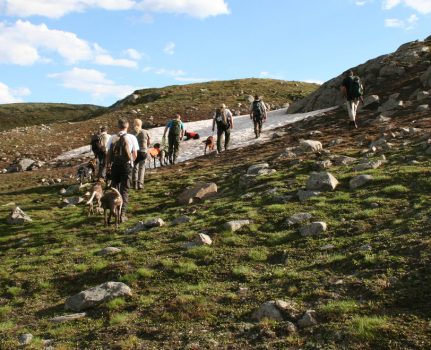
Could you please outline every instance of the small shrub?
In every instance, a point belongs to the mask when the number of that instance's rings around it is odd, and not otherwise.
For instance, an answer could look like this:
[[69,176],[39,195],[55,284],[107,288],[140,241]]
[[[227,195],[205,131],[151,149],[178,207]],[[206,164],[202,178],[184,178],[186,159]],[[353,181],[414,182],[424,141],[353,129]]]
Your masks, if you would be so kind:
[[410,192],[410,190],[408,187],[401,185],[392,185],[384,188],[383,188],[382,192],[386,194],[404,194]]
[[13,296],[17,296],[21,294],[24,291],[19,287],[14,286],[12,287],[7,288],[7,293]]
[[9,330],[15,327],[15,324],[11,321],[7,321],[3,322],[0,322],[0,332],[4,332]]
[[12,307],[8,306],[10,305],[0,306],[0,320],[6,320],[8,316],[12,311]]
[[127,283],[132,283],[138,280],[139,278],[139,277],[138,273],[128,273],[130,274],[123,275],[120,279],[120,281]]
[[235,277],[240,279],[243,280],[247,280],[251,279],[254,275],[254,273],[252,269],[250,267],[246,266],[237,266],[232,269],[232,273]]
[[137,274],[142,278],[150,278],[154,276],[154,271],[150,269],[143,267],[144,268],[140,268],[137,270]]
[[178,276],[185,275],[189,274],[198,270],[198,269],[197,265],[193,262],[180,262],[173,268],[173,272]]
[[213,254],[213,250],[209,246],[205,245],[202,246],[194,247],[188,250],[186,254],[188,256],[192,258],[200,259],[211,256]]
[[356,311],[359,307],[358,303],[356,301],[352,300],[341,300],[339,301],[331,301],[329,302],[325,305],[320,308],[320,309],[323,313],[330,314],[337,314],[335,315],[344,314],[348,314]]
[[152,296],[140,296],[139,300],[139,304],[143,307],[147,307],[153,304],[154,304],[155,300]]

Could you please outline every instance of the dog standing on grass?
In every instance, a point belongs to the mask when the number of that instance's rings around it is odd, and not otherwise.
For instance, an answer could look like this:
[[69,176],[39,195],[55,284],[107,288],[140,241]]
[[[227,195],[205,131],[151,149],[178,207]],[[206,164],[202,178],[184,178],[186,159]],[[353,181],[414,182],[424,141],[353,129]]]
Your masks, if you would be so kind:
[[208,148],[209,152],[213,152],[215,149],[215,141],[214,136],[209,136],[203,143],[205,144],[205,148],[204,152],[205,156],[207,154],[207,150]]
[[[120,223],[121,219],[121,210],[123,203],[122,197],[120,193],[117,189],[112,187],[110,191],[106,192],[101,199],[101,206],[104,211],[104,226],[110,225],[112,214],[115,218],[116,229]],[[109,217],[108,214],[108,209],[109,211]]]
[[96,161],[97,160],[93,159],[86,164],[80,165],[77,171],[77,179],[81,185],[83,184],[85,180],[89,181],[93,180],[96,173]]
[[101,206],[101,199],[103,196],[103,190],[105,183],[104,179],[100,179],[93,185],[92,189],[92,193],[90,199],[85,203],[89,206],[88,211],[88,216],[95,213],[94,212],[94,206],[93,202],[95,199],[97,204],[96,207],[96,213],[100,210]]

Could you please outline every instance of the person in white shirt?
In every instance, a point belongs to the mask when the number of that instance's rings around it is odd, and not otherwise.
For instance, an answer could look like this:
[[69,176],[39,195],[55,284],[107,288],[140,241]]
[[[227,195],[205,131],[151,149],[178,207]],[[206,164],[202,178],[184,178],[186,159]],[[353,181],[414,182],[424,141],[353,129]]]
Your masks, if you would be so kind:
[[107,144],[108,153],[107,160],[107,168],[110,173],[112,187],[116,187],[119,191],[122,197],[123,201],[121,216],[121,222],[127,221],[126,213],[128,202],[128,191],[131,185],[132,177],[132,171],[139,147],[137,139],[134,135],[126,133],[129,127],[129,122],[125,119],[119,119],[118,124],[119,132],[115,135],[111,136]]

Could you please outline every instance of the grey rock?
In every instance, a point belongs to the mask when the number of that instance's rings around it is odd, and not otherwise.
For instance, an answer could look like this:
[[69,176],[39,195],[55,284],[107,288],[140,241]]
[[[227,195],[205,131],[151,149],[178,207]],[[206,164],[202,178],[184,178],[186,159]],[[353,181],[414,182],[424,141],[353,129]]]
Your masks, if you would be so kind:
[[258,180],[257,180],[255,175],[249,175],[245,174],[241,176],[239,180],[239,187],[245,189],[251,187],[256,184]]
[[298,320],[297,324],[299,328],[305,328],[317,325],[316,314],[315,310],[307,310],[304,314],[301,319]]
[[329,144],[328,145],[329,147],[333,147],[339,145],[343,143],[343,139],[341,138],[336,138],[338,139],[331,140]]
[[84,202],[84,198],[80,197],[72,197],[68,198],[64,198],[62,202],[67,205],[77,205]]
[[298,331],[296,326],[293,322],[287,321],[286,324],[285,328],[287,332],[288,335],[291,335],[297,333],[297,331]]
[[34,160],[26,158],[25,158],[21,160],[17,163],[17,171],[25,171],[30,170],[31,166],[36,162]]
[[353,171],[362,171],[370,169],[376,169],[383,165],[385,161],[383,160],[375,160],[377,161],[368,162],[356,165],[357,166],[353,167]]
[[377,95],[371,95],[369,96],[368,96],[364,99],[363,108],[369,108],[371,109],[376,108],[379,106],[380,102],[380,97]]
[[275,306],[282,312],[283,316],[284,316],[291,320],[295,320],[299,318],[300,314],[299,308],[297,304],[293,301],[289,300],[289,301],[280,300],[276,300],[275,302]]
[[309,213],[298,213],[293,215],[286,220],[286,223],[289,225],[293,225],[297,224],[302,223],[311,219],[312,219],[312,215]]
[[30,345],[33,340],[33,335],[29,333],[24,333],[26,334],[21,334],[18,338],[19,344],[22,346]]
[[178,196],[177,200],[179,204],[184,205],[193,203],[197,200],[203,200],[217,193],[217,185],[214,183],[199,183],[194,186],[186,189]]
[[102,256],[110,255],[114,255],[120,253],[121,251],[121,249],[116,247],[106,247],[98,252],[97,255]]
[[343,165],[345,166],[350,165],[358,161],[357,160],[356,158],[355,158],[342,155],[338,155],[331,157],[334,164],[338,166]]
[[382,112],[394,110],[402,108],[404,106],[404,102],[402,100],[390,99],[389,99],[379,108],[379,112]]
[[127,234],[134,234],[142,231],[146,231],[151,229],[161,227],[165,225],[165,222],[160,218],[155,218],[157,219],[152,219],[146,222],[140,221],[134,226],[131,228],[125,230],[126,235]]
[[321,161],[317,161],[315,164],[316,168],[319,170],[324,170],[328,169],[333,166],[332,162],[329,160],[325,160]]
[[283,317],[281,311],[277,308],[276,303],[275,301],[268,301],[261,305],[257,310],[253,312],[252,317],[252,319],[259,321],[266,319],[277,321],[283,321]]
[[107,282],[100,285],[81,292],[68,298],[65,303],[66,310],[70,310],[78,312],[98,305],[113,299],[117,297],[127,296],[131,296],[132,292],[130,288],[126,284],[119,282]]
[[420,78],[420,79],[422,83],[425,88],[430,88],[431,86],[431,65],[427,70]]
[[297,153],[295,152],[296,148],[292,147],[288,148],[286,148],[280,155],[280,157],[293,158],[297,157]]
[[87,315],[85,312],[83,313],[78,313],[65,315],[59,316],[54,317],[50,319],[51,322],[56,323],[63,323],[79,319],[85,318]]
[[65,195],[67,191],[65,188],[63,188],[59,190],[59,194],[61,195]]
[[318,173],[311,173],[307,181],[306,188],[307,190],[314,191],[330,191],[335,190],[339,182],[337,180],[331,173],[327,172],[322,172]]
[[261,163],[259,164],[253,165],[249,167],[247,171],[247,175],[258,175],[259,171],[263,169],[267,169],[269,168],[269,164],[267,163]]
[[427,91],[419,91],[417,95],[417,100],[421,100],[426,99],[429,97],[430,97],[430,93]]
[[352,190],[356,189],[365,185],[373,180],[373,176],[371,175],[358,175],[351,179],[349,183],[350,189]]
[[304,202],[307,200],[312,197],[319,196],[321,192],[315,191],[299,190],[297,193],[298,199],[299,197],[300,202]]
[[248,220],[233,220],[235,221],[230,221],[224,224],[223,227],[224,229],[229,231],[234,232],[240,229],[244,226],[246,226],[250,224],[250,221]]
[[379,76],[382,77],[400,76],[403,75],[405,72],[405,68],[400,66],[397,66],[393,64],[388,65],[384,66],[380,69]]
[[32,222],[32,219],[22,210],[18,207],[15,207],[10,213],[8,217],[7,218],[7,224],[12,225],[19,225],[23,224],[27,222]]
[[305,226],[303,226],[300,230],[300,232],[301,236],[305,237],[310,236],[315,236],[320,234],[326,231],[327,229],[327,224],[324,222],[314,222],[310,224]]
[[197,246],[208,245],[212,245],[212,239],[208,235],[201,233],[199,233],[194,242]]
[[322,150],[323,148],[322,144],[320,141],[308,140],[304,140],[300,141],[299,149],[303,152],[307,153],[312,152],[317,152]]
[[424,105],[420,105],[417,107],[417,111],[420,112],[424,112],[429,110],[429,105],[427,104],[422,104]]
[[176,217],[173,221],[172,219],[172,225],[174,225],[174,226],[190,222],[192,220],[189,217],[185,216],[181,216],[177,218]]

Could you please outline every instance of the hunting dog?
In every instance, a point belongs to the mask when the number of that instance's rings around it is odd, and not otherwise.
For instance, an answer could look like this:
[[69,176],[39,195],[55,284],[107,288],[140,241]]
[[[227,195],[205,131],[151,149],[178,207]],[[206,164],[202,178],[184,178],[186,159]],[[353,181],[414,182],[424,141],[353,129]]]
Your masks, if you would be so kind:
[[205,144],[205,148],[204,152],[205,156],[207,154],[207,150],[208,148],[209,152],[213,152],[215,149],[215,141],[214,136],[209,136],[203,143]]
[[[121,210],[123,203],[122,197],[119,191],[115,188],[111,188],[111,191],[106,192],[101,199],[101,206],[104,211],[104,226],[110,225],[112,214],[115,218],[116,229],[120,223],[121,219]],[[108,214],[108,209],[109,211],[109,217]]]
[[85,203],[89,206],[88,211],[88,216],[95,213],[94,212],[94,206],[93,201],[96,200],[96,213],[100,212],[101,206],[101,199],[103,196],[103,190],[105,183],[104,179],[100,179],[93,185],[92,189],[92,193],[90,199]]
[[156,168],[156,160],[158,160],[160,164],[161,167],[168,164],[168,156],[167,152],[163,149],[159,143],[155,143],[153,147],[154,148],[150,148],[147,153],[147,158],[149,161],[150,168],[152,160],[154,163],[154,168]]
[[80,166],[79,167],[77,171],[77,179],[81,185],[83,184],[85,180],[89,181],[93,181],[94,178],[96,173],[96,161],[97,160],[93,159],[87,163]]

